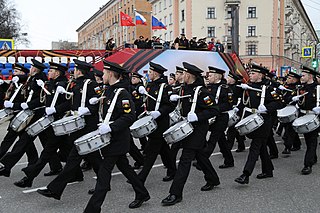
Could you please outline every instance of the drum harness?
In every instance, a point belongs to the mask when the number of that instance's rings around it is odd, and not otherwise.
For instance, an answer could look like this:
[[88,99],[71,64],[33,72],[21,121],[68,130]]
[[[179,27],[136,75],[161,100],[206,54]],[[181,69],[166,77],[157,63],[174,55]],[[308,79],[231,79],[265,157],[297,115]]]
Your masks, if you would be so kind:
[[[261,92],[260,105],[264,105],[266,90],[266,85],[263,85],[262,88],[262,90],[254,88],[249,88],[249,90],[258,91],[256,92]],[[252,113],[252,114],[257,112],[257,109],[253,108],[245,107],[242,113],[241,120],[243,119],[246,111],[250,113]],[[249,94],[247,100],[245,100],[245,95],[246,91],[244,91],[243,94],[243,103],[245,106],[249,104],[250,102],[250,97]]]

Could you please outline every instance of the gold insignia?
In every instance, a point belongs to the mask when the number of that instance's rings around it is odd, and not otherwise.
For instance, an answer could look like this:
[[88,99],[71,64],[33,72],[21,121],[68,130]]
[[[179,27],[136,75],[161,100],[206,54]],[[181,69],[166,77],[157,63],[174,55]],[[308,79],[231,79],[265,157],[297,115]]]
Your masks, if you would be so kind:
[[154,91],[156,92],[153,94],[158,95],[158,91]]
[[213,102],[209,96],[207,96],[203,99],[205,103],[205,104],[209,106],[213,105]]
[[125,113],[130,113],[131,111],[130,103],[129,100],[122,100],[122,106],[123,108]]
[[257,94],[257,97],[260,97],[261,96],[260,92],[255,93]]

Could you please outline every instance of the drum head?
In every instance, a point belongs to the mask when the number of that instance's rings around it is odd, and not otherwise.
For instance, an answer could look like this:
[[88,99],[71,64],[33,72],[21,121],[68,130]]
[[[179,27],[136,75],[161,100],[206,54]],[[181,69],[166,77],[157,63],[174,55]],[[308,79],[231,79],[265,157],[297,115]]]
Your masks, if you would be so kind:
[[291,105],[292,106],[287,106],[284,108],[277,111],[277,116],[280,117],[286,117],[293,114],[297,111],[297,108],[296,107]]
[[174,130],[175,130],[183,125],[184,124],[188,122],[186,120],[182,120],[184,121],[181,121],[172,126],[163,133],[163,135],[165,135],[173,131]]
[[310,122],[310,121],[315,120],[313,119],[317,116],[314,114],[307,114],[309,115],[305,115],[294,120],[293,124],[291,125],[296,126],[300,126]]
[[141,125],[142,125],[149,122],[153,119],[152,116],[146,116],[142,118],[141,118],[133,123],[131,127],[129,128],[131,129],[135,129],[141,127]]
[[241,126],[245,124],[249,121],[253,119],[257,116],[258,116],[256,113],[254,114],[252,114],[239,121],[236,125],[236,127],[237,127]]

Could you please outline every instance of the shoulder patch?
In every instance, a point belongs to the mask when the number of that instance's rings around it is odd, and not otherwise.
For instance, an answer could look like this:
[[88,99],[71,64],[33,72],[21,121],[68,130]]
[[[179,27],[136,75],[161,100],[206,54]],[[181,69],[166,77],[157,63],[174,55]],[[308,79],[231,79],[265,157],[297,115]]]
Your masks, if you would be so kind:
[[130,113],[131,112],[130,101],[128,100],[122,100],[122,106],[125,113]]
[[205,104],[209,106],[213,105],[213,103],[212,99],[208,96],[205,96],[207,97],[203,97],[205,98],[203,99]]
[[94,88],[95,93],[99,95],[103,92],[102,91],[100,87],[98,86]]

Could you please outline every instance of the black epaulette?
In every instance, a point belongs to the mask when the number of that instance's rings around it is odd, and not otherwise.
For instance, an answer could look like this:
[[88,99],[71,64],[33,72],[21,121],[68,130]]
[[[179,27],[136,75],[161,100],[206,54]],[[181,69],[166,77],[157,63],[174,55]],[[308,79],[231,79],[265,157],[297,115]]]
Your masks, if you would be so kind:
[[220,86],[223,88],[228,89],[230,87],[226,84],[221,84]]

